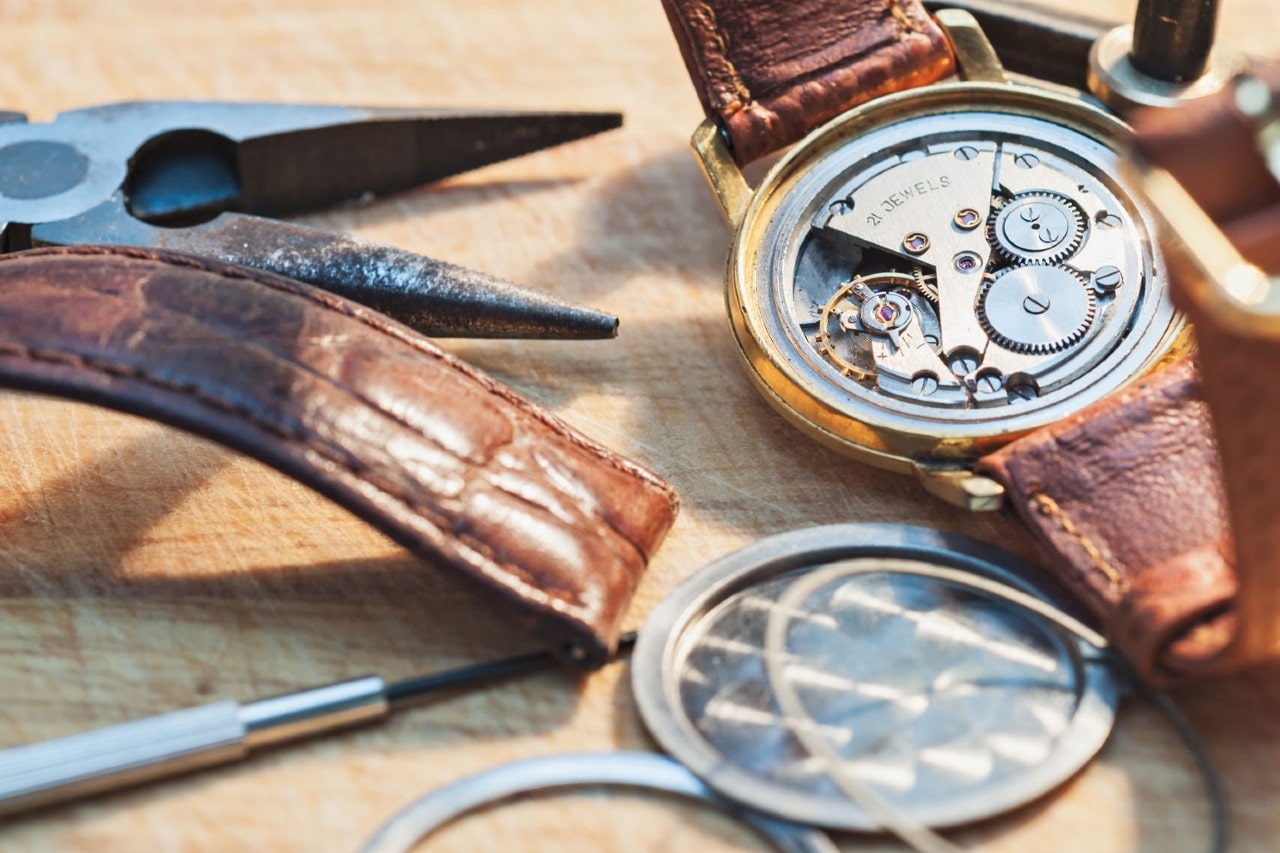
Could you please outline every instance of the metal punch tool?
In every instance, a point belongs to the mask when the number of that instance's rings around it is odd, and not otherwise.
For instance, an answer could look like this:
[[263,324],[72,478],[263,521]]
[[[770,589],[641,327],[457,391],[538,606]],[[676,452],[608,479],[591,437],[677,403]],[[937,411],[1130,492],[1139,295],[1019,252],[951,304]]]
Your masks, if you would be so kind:
[[451,337],[606,338],[616,334],[617,318],[517,286],[496,277],[416,254],[277,219],[346,201],[397,192],[620,126],[620,114],[384,109],[278,104],[143,101],[90,107],[63,113],[50,123],[29,123],[21,113],[0,112],[0,251],[15,251],[36,246],[90,244],[132,245],[187,252],[288,276],[320,287],[380,310],[428,335]]

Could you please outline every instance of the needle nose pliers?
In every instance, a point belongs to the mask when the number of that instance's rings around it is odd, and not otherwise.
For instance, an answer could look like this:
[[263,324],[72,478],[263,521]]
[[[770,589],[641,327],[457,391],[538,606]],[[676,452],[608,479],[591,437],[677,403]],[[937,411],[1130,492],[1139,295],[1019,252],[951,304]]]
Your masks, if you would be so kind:
[[21,113],[0,112],[0,251],[14,251],[40,245],[97,244],[134,245],[184,251],[290,276],[372,306],[431,336],[456,337],[603,338],[615,334],[617,317],[579,307],[476,271],[404,251],[277,219],[349,200],[392,193],[620,126],[618,113],[494,112],[380,109],[282,104],[142,101],[89,107],[63,113],[50,123],[29,123]]

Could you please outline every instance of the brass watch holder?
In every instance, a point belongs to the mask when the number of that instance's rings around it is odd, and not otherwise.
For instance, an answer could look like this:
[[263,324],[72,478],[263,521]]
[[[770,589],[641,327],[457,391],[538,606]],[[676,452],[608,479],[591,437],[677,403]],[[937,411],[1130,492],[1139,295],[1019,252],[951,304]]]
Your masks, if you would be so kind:
[[[1220,229],[1168,171],[1140,162],[1134,166],[1138,183],[1153,202],[1165,234],[1164,251],[1171,267],[1177,271],[1182,290],[1199,312],[1215,324],[1241,337],[1280,339],[1280,277],[1272,277],[1245,259]],[[1253,120],[1257,147],[1275,177],[1280,182],[1280,112],[1263,82],[1250,76],[1239,76],[1234,83],[1234,100],[1243,113]]]
[[[1177,283],[1180,298],[1202,327],[1215,329],[1237,344],[1264,346],[1280,342],[1280,280],[1247,260],[1171,173],[1142,161],[1133,165],[1134,178],[1154,204],[1160,221],[1164,254]],[[1280,660],[1280,627],[1275,618],[1277,602],[1276,559],[1267,552],[1254,549],[1252,556],[1238,554],[1234,568],[1239,586],[1235,599],[1236,624],[1231,643],[1214,665],[1223,670]],[[1280,182],[1280,112],[1265,82],[1243,74],[1234,80],[1232,94],[1236,107],[1253,122],[1256,148],[1276,180]],[[1243,502],[1245,513],[1236,512],[1233,522],[1259,524],[1264,517],[1274,518],[1274,506],[1250,506],[1251,495],[1231,494],[1228,498]]]

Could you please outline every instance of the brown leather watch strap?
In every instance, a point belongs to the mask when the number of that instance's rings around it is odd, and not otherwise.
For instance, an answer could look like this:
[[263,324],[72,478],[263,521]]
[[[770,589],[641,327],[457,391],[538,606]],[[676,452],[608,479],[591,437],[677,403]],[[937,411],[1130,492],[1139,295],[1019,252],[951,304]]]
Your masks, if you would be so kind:
[[1044,550],[1047,563],[1099,618],[1106,634],[1147,679],[1164,684],[1206,670],[1229,643],[1233,626],[1231,603],[1236,590],[1216,446],[1194,366],[1186,360],[1162,370],[1059,423],[1030,434],[983,458],[977,468],[1003,482],[1010,502]]
[[239,449],[314,488],[429,561],[448,565],[514,608],[527,626],[588,662],[600,662],[614,646],[629,599],[644,567],[674,519],[678,500],[660,479],[590,441],[506,387],[448,355],[414,332],[366,308],[287,279],[186,256],[119,248],[66,248],[0,256],[0,385],[94,402],[175,425]]
[[936,81],[952,72],[955,63],[947,38],[917,0],[792,0],[781,4],[771,0],[662,0],[689,72],[708,116],[716,116],[728,136],[736,162],[744,164],[787,146],[836,115],[875,97]]
[[[1225,664],[1236,666],[1280,658],[1280,434],[1280,318],[1276,278],[1255,303],[1230,293],[1231,261],[1221,257],[1210,273],[1221,278],[1224,288],[1216,292],[1199,285],[1202,272],[1185,257],[1195,246],[1169,246],[1173,300],[1193,321],[1203,387],[1220,447],[1240,591],[1237,603],[1238,629]],[[1273,158],[1280,158],[1280,65],[1258,68],[1252,93],[1242,86],[1177,110],[1142,115],[1137,122],[1137,146],[1145,161],[1170,172],[1246,258],[1274,276],[1280,275],[1280,183],[1265,159],[1263,145],[1271,145]],[[1210,240],[1212,226],[1201,219],[1187,237],[1189,244]],[[1236,322],[1256,310],[1259,323]],[[1247,115],[1241,104],[1263,108]],[[1267,87],[1271,92],[1269,109],[1265,104]]]

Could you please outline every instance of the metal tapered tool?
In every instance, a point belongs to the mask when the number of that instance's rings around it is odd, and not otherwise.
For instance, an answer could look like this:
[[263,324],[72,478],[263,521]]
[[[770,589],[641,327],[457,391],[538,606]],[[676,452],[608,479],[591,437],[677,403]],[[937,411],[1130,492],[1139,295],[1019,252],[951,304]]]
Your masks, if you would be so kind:
[[1143,108],[1177,107],[1222,91],[1247,62],[1224,45],[1214,46],[1220,0],[1139,0],[1133,24],[1117,27],[1098,40],[1090,53],[1089,88],[1094,95],[1118,112],[1127,113]]
[[1209,68],[1217,27],[1219,0],[1139,0],[1133,31],[1131,61],[1138,70],[1157,80],[1178,83],[1199,80]]
[[[392,712],[407,709],[441,693],[489,684],[563,665],[563,656],[547,650],[387,684],[377,676],[368,676],[243,704],[228,700],[49,741],[0,751],[0,817],[242,759],[254,750],[383,719]],[[635,646],[635,633],[620,638],[617,655],[626,655]]]
[[1224,45],[1214,46],[1220,0],[1138,0],[1132,25],[1116,26],[1116,20],[1099,20],[1072,10],[1012,0],[923,0],[930,12],[957,7],[973,14],[1008,70],[1073,88],[1087,90],[1121,114],[1142,107],[1174,106],[1221,91],[1245,62]]
[[424,111],[274,104],[136,102],[92,107],[60,114],[51,124],[29,124],[17,113],[0,113],[0,250],[13,251],[34,246],[104,243],[186,251],[289,276],[368,304],[430,335],[476,337],[605,338],[615,335],[618,319],[485,274],[422,256],[271,218],[299,214],[341,202],[400,191],[620,126],[617,113]]

